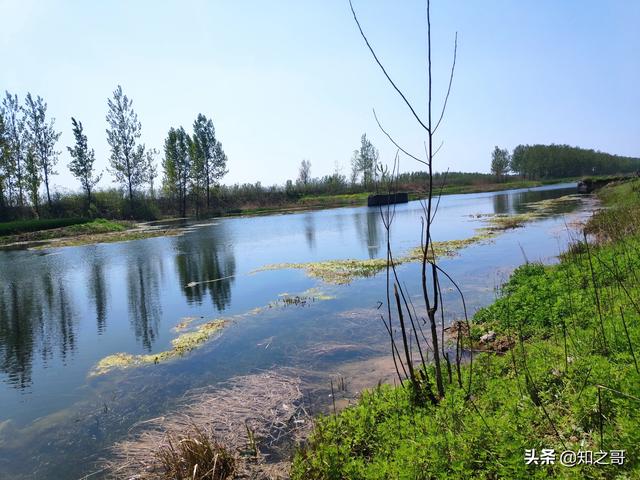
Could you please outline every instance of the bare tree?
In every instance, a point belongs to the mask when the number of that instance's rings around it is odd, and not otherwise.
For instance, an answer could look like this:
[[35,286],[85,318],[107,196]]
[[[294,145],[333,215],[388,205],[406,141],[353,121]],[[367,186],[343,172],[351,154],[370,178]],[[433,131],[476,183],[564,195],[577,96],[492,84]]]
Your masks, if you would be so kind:
[[[381,130],[402,153],[424,165],[428,174],[427,197],[422,203],[423,217],[421,232],[421,287],[429,330],[430,345],[424,332],[416,310],[396,271],[389,235],[395,211],[388,206],[385,212],[380,208],[387,235],[387,319],[383,320],[391,341],[391,347],[397,373],[401,380],[409,379],[416,402],[430,401],[436,404],[445,394],[443,377],[442,358],[448,361],[437,332],[438,312],[444,325],[444,317],[439,275],[442,274],[456,286],[464,304],[462,293],[450,276],[438,266],[432,235],[432,229],[439,202],[439,195],[435,194],[433,161],[438,149],[434,149],[434,136],[444,117],[454,75],[457,50],[457,33],[454,42],[453,59],[447,91],[440,113],[436,118],[433,114],[432,97],[432,69],[430,1],[427,0],[426,12],[427,32],[427,72],[428,76],[426,121],[421,117],[406,96],[390,76],[371,45],[361,26],[351,0],[349,0],[352,14],[359,31],[375,61],[392,87],[396,91],[426,135],[424,158],[412,154],[398,144],[383,127],[374,111],[374,115]],[[428,347],[432,353],[437,396],[433,393],[427,367]],[[398,156],[391,173],[383,173],[389,193],[395,188],[393,177],[397,172]],[[397,317],[401,346],[397,346],[394,317]],[[412,344],[419,355],[418,364],[414,359]],[[393,286],[393,299],[396,308],[392,310],[391,285]]]

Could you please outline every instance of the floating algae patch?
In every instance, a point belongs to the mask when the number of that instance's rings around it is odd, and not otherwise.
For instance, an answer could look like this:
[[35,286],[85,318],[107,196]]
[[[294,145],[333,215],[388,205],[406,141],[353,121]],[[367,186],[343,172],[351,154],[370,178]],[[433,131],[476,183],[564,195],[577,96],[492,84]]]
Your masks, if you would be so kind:
[[89,376],[96,376],[104,374],[116,369],[120,369],[158,363],[180,357],[202,345],[226,325],[232,321],[260,314],[272,308],[283,308],[291,305],[300,306],[307,306],[314,302],[333,299],[336,297],[327,294],[316,288],[312,288],[298,295],[281,294],[278,299],[264,306],[257,307],[244,313],[221,319],[216,319],[195,326],[191,326],[199,317],[185,317],[172,329],[176,332],[184,332],[171,341],[172,349],[152,354],[142,354],[116,353],[108,356],[99,361],[90,372]]
[[497,214],[490,217],[486,220],[487,225],[482,230],[493,233],[522,227],[526,223],[540,217],[541,215],[531,212],[526,213],[509,215],[503,214]]
[[576,203],[580,200],[581,196],[577,194],[573,194],[571,195],[567,195],[560,197],[542,200],[525,204],[527,207],[532,209],[536,211],[541,211],[545,213],[550,213],[554,210],[568,203]]
[[[373,259],[343,259],[304,263],[283,263],[267,265],[253,271],[252,273],[263,271],[286,269],[304,269],[308,276],[319,279],[326,283],[340,285],[347,284],[358,278],[364,278],[373,276],[387,268],[387,258],[375,258]],[[434,242],[433,247],[436,256],[454,256],[458,250],[470,245],[490,238],[493,232],[484,231],[474,236],[466,239]],[[419,261],[423,259],[423,251],[421,247],[415,247],[402,256],[394,258],[395,265]],[[432,252],[428,253],[428,258],[432,258]]]
[[192,322],[198,319],[198,317],[183,317],[180,321],[172,330],[176,332],[180,332],[185,330],[190,326]]
[[216,319],[203,324],[196,327],[194,331],[183,333],[171,341],[172,349],[152,354],[135,355],[126,353],[117,353],[106,357],[99,361],[90,373],[90,376],[96,376],[104,374],[112,370],[138,366],[149,364],[155,364],[180,357],[194,349],[206,341],[217,332],[225,325],[226,321],[221,319]]
[[[432,258],[433,254],[437,257],[448,257],[456,255],[459,250],[466,247],[489,239],[506,230],[522,227],[526,223],[556,212],[563,206],[578,200],[575,195],[568,195],[559,198],[547,199],[536,202],[528,203],[529,212],[514,214],[479,214],[473,216],[482,220],[486,225],[476,230],[476,234],[470,238],[437,242],[433,242],[433,252],[428,252],[428,258]],[[387,265],[386,257],[372,259],[342,259],[303,263],[282,263],[266,265],[252,272],[286,269],[300,269],[305,271],[308,276],[319,279],[326,283],[339,285],[351,283],[354,279],[371,277],[386,269]],[[415,247],[401,256],[393,258],[396,266],[406,263],[423,261],[423,247]]]

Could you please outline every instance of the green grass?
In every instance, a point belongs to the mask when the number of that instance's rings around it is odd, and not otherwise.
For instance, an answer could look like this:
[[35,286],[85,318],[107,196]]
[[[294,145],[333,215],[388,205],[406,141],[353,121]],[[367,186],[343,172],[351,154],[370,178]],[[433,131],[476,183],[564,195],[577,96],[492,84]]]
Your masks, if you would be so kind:
[[38,219],[22,220],[0,223],[0,236],[12,235],[38,231],[72,226],[91,222],[91,219],[83,218],[65,218],[63,219]]
[[[26,227],[19,233],[8,235],[0,236],[0,244],[7,244],[17,242],[26,242],[46,240],[67,237],[77,237],[91,235],[97,235],[118,232],[124,232],[134,224],[132,222],[101,219],[77,221],[66,225],[58,223],[50,223],[44,220]],[[30,230],[27,228],[34,228],[39,225],[43,225],[47,228],[36,230]]]
[[[469,365],[462,365],[463,388],[458,387],[455,374],[438,406],[412,404],[408,387],[383,386],[364,394],[358,403],[338,414],[319,418],[308,444],[297,452],[292,467],[292,479],[520,479],[528,478],[607,479],[640,478],[640,374],[634,358],[640,356],[640,232],[633,218],[621,216],[640,203],[638,181],[604,189],[602,195],[608,207],[589,227],[602,239],[598,245],[572,247],[557,266],[530,264],[520,267],[503,288],[499,300],[475,314],[472,335],[476,338],[491,329],[513,346],[505,355],[481,354],[474,359],[471,396],[465,390],[471,371]],[[581,465],[569,468],[561,465],[524,465],[524,450],[553,448],[558,454],[565,450],[626,450],[625,465]]]

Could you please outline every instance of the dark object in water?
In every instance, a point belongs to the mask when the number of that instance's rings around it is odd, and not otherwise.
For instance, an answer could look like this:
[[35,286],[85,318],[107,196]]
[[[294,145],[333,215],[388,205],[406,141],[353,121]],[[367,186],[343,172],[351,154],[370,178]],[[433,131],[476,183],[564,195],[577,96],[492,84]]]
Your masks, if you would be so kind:
[[399,203],[408,203],[408,192],[398,192],[391,194],[384,194],[370,195],[368,198],[368,207],[374,206],[385,205]]

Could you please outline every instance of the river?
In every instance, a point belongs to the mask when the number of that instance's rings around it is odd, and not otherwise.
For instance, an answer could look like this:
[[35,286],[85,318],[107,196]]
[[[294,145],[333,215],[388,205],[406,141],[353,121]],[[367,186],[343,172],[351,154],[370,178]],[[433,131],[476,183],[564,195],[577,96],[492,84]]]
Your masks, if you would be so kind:
[[[377,309],[385,297],[384,273],[337,286],[308,276],[304,269],[259,269],[265,265],[353,258],[362,259],[385,257],[385,233],[378,208],[355,207],[276,215],[216,219],[188,224],[184,235],[88,246],[0,252],[0,478],[76,478],[95,469],[95,460],[108,455],[108,446],[125,436],[132,424],[164,413],[191,389],[220,383],[234,376],[280,367],[297,367],[316,372],[332,372],[349,363],[387,355],[388,343]],[[517,266],[527,261],[553,262],[569,239],[570,224],[587,216],[593,206],[592,198],[574,196],[520,227],[466,247],[439,263],[462,286],[470,313],[494,300],[495,290]],[[437,242],[472,237],[490,214],[521,214],[532,210],[531,203],[575,194],[573,183],[523,190],[444,196],[439,206],[433,237]],[[219,336],[179,359],[92,376],[88,374],[100,359],[118,352],[141,354],[167,351],[176,335],[174,327],[187,316],[195,323],[221,317],[230,320]],[[394,251],[402,253],[420,244],[420,203],[397,204],[391,237]],[[408,263],[398,268],[411,294],[419,301],[418,265]],[[461,317],[461,305],[452,288],[444,286],[447,321]],[[291,304],[280,300],[298,295],[302,300]]]

